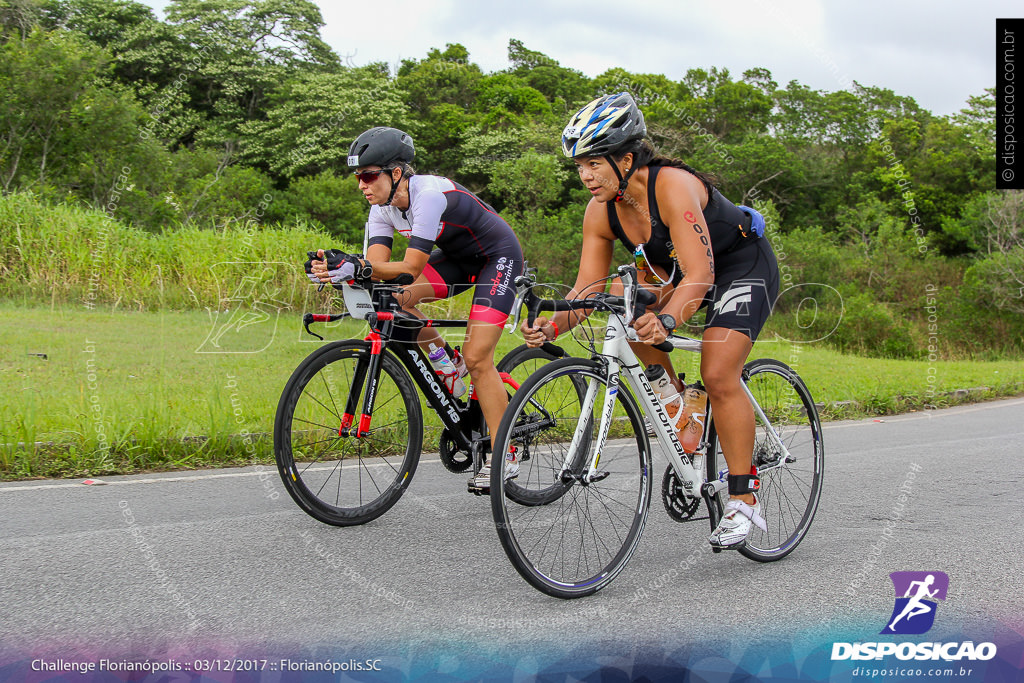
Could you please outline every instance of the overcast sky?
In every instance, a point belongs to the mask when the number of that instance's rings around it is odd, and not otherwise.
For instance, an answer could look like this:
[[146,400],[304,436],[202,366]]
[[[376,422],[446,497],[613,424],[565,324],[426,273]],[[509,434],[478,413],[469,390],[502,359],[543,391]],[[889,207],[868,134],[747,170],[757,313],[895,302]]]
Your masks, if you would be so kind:
[[[886,88],[910,97],[935,114],[953,114],[965,105],[968,96],[981,94],[995,82],[995,17],[1024,16],[1022,3],[997,0],[962,2],[887,1],[829,2],[822,0],[738,0],[689,2],[668,0],[594,0],[568,3],[561,0],[518,0],[514,2],[472,2],[468,0],[424,0],[338,1],[318,0],[326,24],[321,35],[344,60],[356,66],[379,60],[395,66],[404,58],[423,58],[429,49],[456,42],[468,47],[470,58],[487,72],[507,68],[507,47],[510,37],[592,77],[616,65],[636,73],[662,73],[677,81],[691,68],[726,67],[737,78],[749,67],[767,67],[780,85],[796,80],[815,89],[831,91],[847,88],[851,81]],[[158,10],[168,4],[165,0],[145,0]]]

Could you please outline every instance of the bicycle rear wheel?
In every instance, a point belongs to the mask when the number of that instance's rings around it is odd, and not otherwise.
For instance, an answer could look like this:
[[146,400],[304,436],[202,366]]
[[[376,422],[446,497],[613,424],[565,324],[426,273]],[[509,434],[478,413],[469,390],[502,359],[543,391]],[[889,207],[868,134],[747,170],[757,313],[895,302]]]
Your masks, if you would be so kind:
[[[530,347],[524,344],[515,348],[504,356],[497,364],[496,368],[498,372],[507,372],[520,387],[532,374],[549,363],[566,355],[559,347],[554,347],[558,350],[562,351],[562,355],[555,355],[540,347]],[[510,387],[509,392],[514,392]]]
[[[515,385],[505,385],[509,398],[515,393],[516,387],[521,386],[529,376],[552,361],[565,356],[561,348],[548,345],[561,355],[554,355],[544,348],[532,348],[524,344],[515,348],[500,359],[495,368],[500,373],[508,373]],[[457,441],[444,429],[441,434],[439,445],[440,456],[442,463],[450,472],[463,472],[473,465],[472,457],[467,449],[459,449]],[[479,421],[481,434],[489,434],[488,428],[481,413],[478,409],[475,413]],[[488,445],[487,453],[491,452]]]
[[[522,385],[505,413],[495,441],[499,453],[516,446],[521,459],[518,478],[504,482],[505,460],[497,459],[492,467],[491,494],[492,514],[504,550],[520,575],[540,591],[563,599],[590,595],[608,584],[621,572],[636,548],[647,517],[651,493],[650,449],[640,410],[631,394],[621,385],[616,396],[608,438],[601,453],[595,481],[584,479],[601,421],[594,415],[605,395],[605,370],[595,361],[569,358],[553,362]],[[596,392],[596,409],[583,410],[579,387]]]
[[[396,503],[410,483],[419,460],[423,434],[422,411],[415,388],[407,372],[388,350],[383,352],[380,375],[374,402],[369,435],[357,438],[354,434],[366,388],[365,374],[370,355],[370,344],[356,339],[325,345],[305,359],[289,379],[278,406],[274,437],[276,461],[285,487],[300,508],[321,522],[341,526],[362,524],[382,515]],[[350,398],[354,407],[351,433],[343,436],[341,428]]]
[[[794,550],[810,528],[819,502],[823,477],[824,449],[820,422],[817,411],[809,391],[796,372],[780,361],[757,358],[744,366],[745,381],[758,405],[766,416],[770,425],[755,413],[755,442],[752,462],[758,469],[761,485],[758,495],[761,505],[761,513],[767,524],[767,532],[754,526],[740,552],[748,558],[762,562],[779,560]],[[707,475],[709,481],[725,477],[728,471],[716,433],[713,409],[708,442]],[[715,523],[729,494],[724,490],[719,496],[717,514],[711,515]],[[773,439],[768,429],[773,429],[779,440]]]

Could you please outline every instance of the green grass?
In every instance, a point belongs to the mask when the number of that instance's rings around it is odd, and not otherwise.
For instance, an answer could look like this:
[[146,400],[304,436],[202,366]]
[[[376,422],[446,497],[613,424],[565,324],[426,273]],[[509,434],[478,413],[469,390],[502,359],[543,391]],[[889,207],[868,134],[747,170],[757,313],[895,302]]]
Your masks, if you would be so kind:
[[[302,332],[300,314],[286,310],[253,320],[253,315],[194,311],[157,313],[75,308],[27,308],[6,304],[0,310],[0,478],[89,475],[273,461],[270,437],[279,396],[292,371],[320,342]],[[365,336],[365,325],[348,321],[318,330],[329,340]],[[498,357],[521,342],[510,334],[502,339]],[[45,444],[39,449],[11,446],[18,444]],[[434,315],[447,315],[445,307],[435,307]],[[459,343],[457,330],[450,331],[452,343]]]
[[[0,306],[0,452],[0,478],[75,476],[272,462],[272,424],[281,390],[295,366],[320,343],[302,333],[298,313],[289,310],[257,312],[129,312],[100,307],[22,307],[8,303]],[[820,346],[765,343],[756,345],[754,356],[773,356],[797,368],[818,401],[826,404],[825,417],[885,414],[967,400],[943,395],[952,390],[984,386],[990,389],[967,399],[1024,394],[1024,365],[1018,361],[988,362],[939,362],[869,359],[844,355]],[[330,329],[327,340],[364,336],[366,327],[350,321]],[[677,370],[686,371],[689,379],[697,378],[696,355],[678,353]],[[463,314],[461,302],[435,308],[432,314],[442,316]],[[520,343],[517,336],[503,335],[498,357]],[[858,406],[833,406],[839,401],[857,401]],[[566,347],[578,356],[583,350],[570,342]],[[425,439],[436,441],[436,430]]]
[[325,233],[302,225],[275,226],[239,222],[215,231],[182,226],[157,235],[108,218],[103,212],[69,205],[44,205],[27,193],[0,197],[0,297],[29,307],[44,302],[60,305],[90,304],[132,310],[217,310],[260,301],[299,310],[317,294],[303,278],[302,265],[307,251],[321,247],[350,248]]

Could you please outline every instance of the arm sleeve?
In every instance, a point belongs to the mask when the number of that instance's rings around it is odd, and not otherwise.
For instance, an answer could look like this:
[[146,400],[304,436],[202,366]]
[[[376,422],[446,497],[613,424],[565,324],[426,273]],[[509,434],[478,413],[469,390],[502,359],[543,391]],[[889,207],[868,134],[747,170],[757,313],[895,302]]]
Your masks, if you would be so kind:
[[392,248],[393,244],[394,226],[388,222],[377,206],[372,206],[370,210],[366,229],[367,231],[367,245],[380,244]]
[[443,192],[435,190],[427,190],[417,194],[411,208],[412,218],[412,226],[409,247],[429,254],[441,230],[441,222],[442,216],[447,207],[447,198]]

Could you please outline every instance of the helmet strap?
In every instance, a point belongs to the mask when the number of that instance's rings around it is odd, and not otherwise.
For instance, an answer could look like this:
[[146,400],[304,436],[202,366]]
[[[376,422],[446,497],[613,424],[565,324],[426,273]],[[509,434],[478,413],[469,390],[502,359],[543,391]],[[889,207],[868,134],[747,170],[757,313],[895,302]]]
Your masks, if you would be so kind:
[[[398,181],[395,181],[391,173],[389,173],[389,179],[391,182],[391,188],[388,199],[384,204],[384,206],[389,206],[391,203],[396,193],[399,184],[404,176],[404,170]],[[399,168],[401,172],[401,167],[396,167]]]
[[621,174],[613,157],[608,153],[605,158],[611,166],[619,182],[614,202],[621,202],[624,196],[625,191],[628,185],[629,180],[636,169],[635,165],[628,169],[625,176]]

